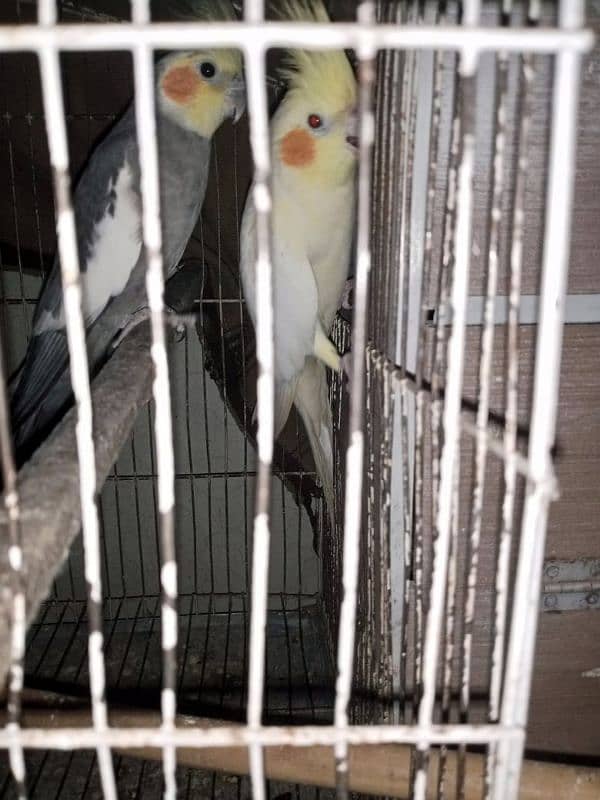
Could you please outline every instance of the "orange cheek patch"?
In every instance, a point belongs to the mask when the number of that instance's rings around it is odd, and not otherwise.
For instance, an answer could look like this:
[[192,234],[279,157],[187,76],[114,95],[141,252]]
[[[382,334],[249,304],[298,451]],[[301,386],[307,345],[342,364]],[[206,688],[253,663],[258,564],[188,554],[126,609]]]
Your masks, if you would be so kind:
[[186,66],[176,67],[167,72],[162,81],[162,89],[166,97],[175,102],[180,103],[184,103],[190,100],[198,91],[201,85],[201,81],[197,73],[192,67]]
[[308,165],[315,159],[315,143],[312,137],[307,131],[297,128],[288,133],[281,141],[280,150],[280,155],[282,162],[288,166],[295,167],[303,167]]

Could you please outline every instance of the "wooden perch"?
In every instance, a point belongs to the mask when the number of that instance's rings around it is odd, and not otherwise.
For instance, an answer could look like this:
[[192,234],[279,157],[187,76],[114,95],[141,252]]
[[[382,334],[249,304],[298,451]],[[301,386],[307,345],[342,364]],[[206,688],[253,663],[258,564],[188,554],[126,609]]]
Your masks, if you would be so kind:
[[[409,796],[411,747],[406,745],[360,745],[350,747],[349,789],[356,792],[402,798]],[[523,765],[519,800],[596,800],[600,795],[600,769],[537,761],[526,759]],[[284,782],[305,784],[329,788],[335,787],[335,766],[332,748],[323,746],[298,747],[286,746],[265,748],[265,771],[268,778]],[[82,708],[82,700],[62,695],[25,689],[23,726],[45,729],[91,727],[91,717],[88,707]],[[177,763],[183,766],[240,775],[248,774],[248,752],[245,747],[209,748],[181,748],[177,750]],[[110,710],[110,724],[115,727],[160,727],[160,712],[121,708]],[[485,773],[485,755],[466,753],[465,800],[481,800]],[[207,728],[234,724],[220,720],[178,715],[177,726]],[[431,748],[427,799],[436,797],[439,762],[439,748]],[[457,773],[457,751],[447,750],[445,780],[447,788],[455,786]],[[122,754],[159,761],[163,755],[159,749],[147,748],[139,750],[122,750]]]
[[[80,529],[79,470],[75,438],[76,413],[74,408],[68,412],[49,437],[19,473],[19,485],[26,602],[28,625],[36,617],[41,603],[49,593],[54,579],[68,555],[69,549]],[[143,323],[128,336],[93,381],[92,392],[98,488],[102,486],[132,428],[139,411],[150,399],[152,369],[149,346],[149,326]],[[8,562],[9,536],[6,512],[2,508],[0,519],[0,678],[4,680],[9,663],[11,595],[10,567]]]

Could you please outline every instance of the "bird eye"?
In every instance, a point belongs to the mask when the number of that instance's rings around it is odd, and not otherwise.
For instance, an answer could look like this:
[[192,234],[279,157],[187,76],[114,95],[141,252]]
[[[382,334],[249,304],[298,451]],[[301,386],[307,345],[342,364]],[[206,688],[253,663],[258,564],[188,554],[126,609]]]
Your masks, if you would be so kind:
[[309,114],[307,121],[309,126],[313,129],[319,129],[323,123],[321,117],[317,114]]
[[214,77],[216,70],[215,66],[212,62],[203,62],[200,66],[200,71],[202,76],[207,79]]

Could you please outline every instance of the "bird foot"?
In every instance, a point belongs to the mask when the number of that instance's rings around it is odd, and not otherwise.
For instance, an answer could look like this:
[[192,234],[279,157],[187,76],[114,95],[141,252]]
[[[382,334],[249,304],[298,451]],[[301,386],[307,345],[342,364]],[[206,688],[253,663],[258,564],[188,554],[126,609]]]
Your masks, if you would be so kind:
[[[188,314],[182,314],[177,312],[169,306],[164,306],[164,316],[165,322],[175,330],[175,341],[180,343],[185,337],[187,328],[195,325],[197,321],[197,315],[192,313]],[[113,341],[112,349],[116,349],[131,332],[143,322],[150,319],[151,313],[149,307],[144,307],[134,313]]]

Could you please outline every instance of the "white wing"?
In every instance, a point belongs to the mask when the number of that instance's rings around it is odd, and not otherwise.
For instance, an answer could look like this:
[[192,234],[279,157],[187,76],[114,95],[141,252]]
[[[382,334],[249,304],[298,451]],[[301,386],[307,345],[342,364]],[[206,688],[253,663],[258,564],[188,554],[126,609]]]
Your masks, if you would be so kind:
[[140,255],[142,247],[140,209],[139,199],[133,185],[133,176],[129,165],[126,161],[110,189],[114,198],[114,204],[98,223],[94,232],[94,240],[86,271],[82,275],[83,307],[88,326],[102,312],[109,300],[122,292]]

